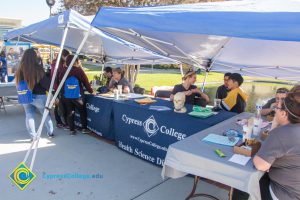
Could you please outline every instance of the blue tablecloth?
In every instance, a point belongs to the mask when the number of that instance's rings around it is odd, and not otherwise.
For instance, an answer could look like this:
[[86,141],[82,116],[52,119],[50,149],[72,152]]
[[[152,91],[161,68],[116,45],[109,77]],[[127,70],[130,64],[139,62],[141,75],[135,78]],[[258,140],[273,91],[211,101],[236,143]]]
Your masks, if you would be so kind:
[[[205,119],[195,118],[186,114],[192,110],[192,106],[187,106],[188,112],[183,114],[177,113],[173,111],[173,103],[168,101],[158,99],[156,103],[149,105],[140,105],[133,101],[117,101],[113,104],[114,120],[114,127],[116,143],[119,148],[145,160],[157,165],[163,165],[164,159],[166,155],[169,145],[176,142],[225,120],[232,117],[237,114],[229,112],[221,112],[218,114]],[[166,106],[172,108],[170,111],[162,111],[150,110],[148,106]]]
[[[87,123],[88,129],[89,129],[99,135],[107,139],[113,140],[115,139],[114,132],[113,127],[114,129],[113,122],[113,100],[111,99],[107,99],[102,97],[90,95],[86,95],[85,98],[86,98],[87,116]],[[77,112],[75,116],[76,125],[81,126],[80,121],[79,115]]]

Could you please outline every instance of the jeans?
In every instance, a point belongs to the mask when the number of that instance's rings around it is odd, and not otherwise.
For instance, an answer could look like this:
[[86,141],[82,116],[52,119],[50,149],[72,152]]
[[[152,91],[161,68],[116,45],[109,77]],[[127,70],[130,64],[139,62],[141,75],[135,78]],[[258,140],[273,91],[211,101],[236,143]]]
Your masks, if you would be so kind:
[[82,124],[82,128],[85,129],[87,128],[87,113],[84,99],[81,97],[82,98],[74,99],[69,99],[63,98],[63,100],[66,106],[67,110],[67,121],[71,131],[74,131],[75,129],[74,119],[75,115],[75,108],[77,109],[80,114],[81,124]]
[[[36,113],[40,113],[42,116],[43,114],[46,102],[47,96],[45,95],[33,95],[33,102],[29,104],[23,104],[24,110],[25,108],[26,120],[26,126],[27,130],[31,137],[33,137],[37,135],[35,127],[35,122],[34,118]],[[49,135],[53,133],[53,124],[51,118],[49,113],[45,121],[45,125],[47,130],[47,134]]]

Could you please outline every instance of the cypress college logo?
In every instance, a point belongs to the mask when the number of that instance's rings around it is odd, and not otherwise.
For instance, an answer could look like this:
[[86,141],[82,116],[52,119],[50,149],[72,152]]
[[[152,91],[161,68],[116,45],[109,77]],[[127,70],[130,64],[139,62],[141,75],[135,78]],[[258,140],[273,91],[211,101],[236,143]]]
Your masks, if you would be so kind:
[[143,123],[144,131],[147,133],[148,137],[154,136],[159,130],[159,128],[155,119],[153,115],[149,118]]
[[158,132],[175,138],[178,140],[180,140],[184,139],[187,135],[183,133],[178,131],[174,128],[170,127],[168,127],[165,125],[158,125],[153,115],[152,115],[146,120],[144,122],[140,120],[130,117],[125,114],[123,114],[121,120],[126,124],[131,126],[135,126],[142,127],[149,138],[150,137],[155,136]]
[[21,162],[9,175],[9,179],[13,181],[13,182],[20,190],[24,190],[36,177],[36,175],[29,169],[25,163]]

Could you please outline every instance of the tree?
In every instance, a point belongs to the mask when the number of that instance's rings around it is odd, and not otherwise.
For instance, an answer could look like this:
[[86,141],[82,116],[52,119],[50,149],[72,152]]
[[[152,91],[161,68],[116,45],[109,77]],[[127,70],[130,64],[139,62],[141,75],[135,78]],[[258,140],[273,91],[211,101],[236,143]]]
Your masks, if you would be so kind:
[[137,6],[148,6],[161,5],[174,4],[193,3],[202,2],[223,1],[221,0],[59,0],[64,3],[63,4],[66,10],[67,9],[71,9],[75,10],[84,15],[94,15],[98,11],[99,7],[106,6],[126,7]]

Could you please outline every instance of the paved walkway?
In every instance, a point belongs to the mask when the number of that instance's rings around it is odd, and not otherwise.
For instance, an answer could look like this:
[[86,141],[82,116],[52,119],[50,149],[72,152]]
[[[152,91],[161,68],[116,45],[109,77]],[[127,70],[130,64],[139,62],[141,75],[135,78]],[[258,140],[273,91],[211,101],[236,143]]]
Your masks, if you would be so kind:
[[[7,114],[0,110],[0,200],[16,200],[20,199],[37,200],[89,200],[93,199],[102,200],[128,200],[132,199],[141,200],[181,200],[185,198],[191,190],[193,180],[190,176],[175,180],[169,179],[163,181],[160,175],[161,168],[134,157],[118,149],[117,147],[102,140],[88,135],[79,134],[73,137],[69,135],[67,131],[56,129],[55,132],[56,137],[52,139],[43,138],[37,154],[36,162],[33,170],[37,177],[24,191],[19,190],[8,178],[8,174],[23,160],[27,149],[30,145],[25,127],[24,120],[25,116],[21,106],[7,106]],[[228,195],[227,191],[202,181],[198,188],[199,191],[205,191],[206,193],[213,194],[223,200],[227,199]],[[48,179],[49,175],[60,174],[69,174],[99,174],[100,179]]]

